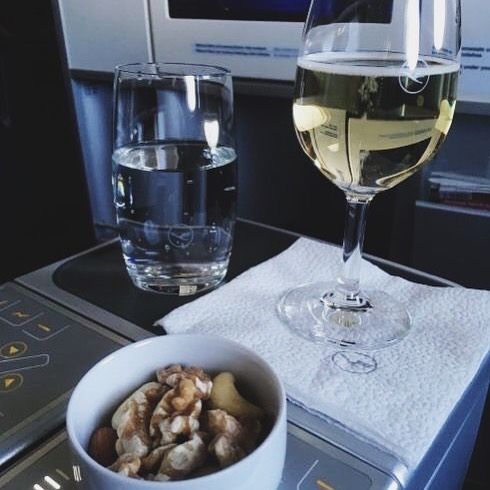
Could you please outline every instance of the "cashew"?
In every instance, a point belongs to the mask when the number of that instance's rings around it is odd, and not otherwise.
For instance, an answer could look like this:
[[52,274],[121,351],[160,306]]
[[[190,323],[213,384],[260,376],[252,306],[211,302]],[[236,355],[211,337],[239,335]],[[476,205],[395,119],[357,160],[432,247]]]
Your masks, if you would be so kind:
[[235,386],[235,379],[233,374],[228,372],[223,372],[216,376],[213,381],[213,386],[210,399],[211,399],[211,407],[224,410],[235,417],[248,417],[261,418],[264,414],[263,410],[244,399],[237,390]]

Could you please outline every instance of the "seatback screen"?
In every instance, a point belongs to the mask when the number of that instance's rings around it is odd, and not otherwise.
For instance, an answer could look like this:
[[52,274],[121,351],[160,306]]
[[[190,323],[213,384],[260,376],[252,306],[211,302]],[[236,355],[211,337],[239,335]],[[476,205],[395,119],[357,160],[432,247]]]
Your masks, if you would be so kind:
[[[293,22],[305,22],[311,0],[168,0],[170,18],[191,19],[267,21]],[[332,0],[328,2],[324,2],[323,15],[325,22],[356,22],[363,23],[367,22],[387,24],[391,22],[394,0],[379,0],[375,3],[364,0]]]

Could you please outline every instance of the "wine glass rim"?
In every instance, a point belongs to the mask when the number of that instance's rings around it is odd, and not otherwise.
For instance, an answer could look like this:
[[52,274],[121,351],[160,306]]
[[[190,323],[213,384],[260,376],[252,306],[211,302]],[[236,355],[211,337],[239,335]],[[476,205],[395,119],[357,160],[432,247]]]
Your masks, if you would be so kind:
[[230,70],[221,66],[193,63],[171,62],[136,62],[117,65],[115,68],[116,73],[121,73],[133,75],[137,75],[150,76],[160,78],[176,78],[190,76],[197,78],[203,78],[226,77],[231,75]]

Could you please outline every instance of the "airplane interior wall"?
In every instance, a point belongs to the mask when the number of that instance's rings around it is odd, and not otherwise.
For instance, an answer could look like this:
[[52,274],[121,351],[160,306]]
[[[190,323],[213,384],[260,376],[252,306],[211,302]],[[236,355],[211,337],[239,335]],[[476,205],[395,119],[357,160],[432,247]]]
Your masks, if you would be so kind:
[[0,204],[2,229],[0,243],[1,257],[0,278],[2,282],[79,251],[93,243],[88,197],[76,133],[70,113],[69,97],[63,77],[62,62],[59,53],[50,1],[41,0],[37,2],[2,2],[0,9]]

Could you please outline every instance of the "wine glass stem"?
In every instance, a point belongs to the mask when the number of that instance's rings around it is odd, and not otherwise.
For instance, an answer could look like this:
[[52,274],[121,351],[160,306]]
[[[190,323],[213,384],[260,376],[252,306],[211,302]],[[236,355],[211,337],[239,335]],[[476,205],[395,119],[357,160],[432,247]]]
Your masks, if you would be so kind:
[[344,235],[343,248],[343,263],[341,273],[337,280],[336,297],[341,301],[353,306],[362,306],[367,301],[359,297],[359,283],[362,251],[366,221],[367,211],[372,197],[363,197],[347,195],[347,210]]

